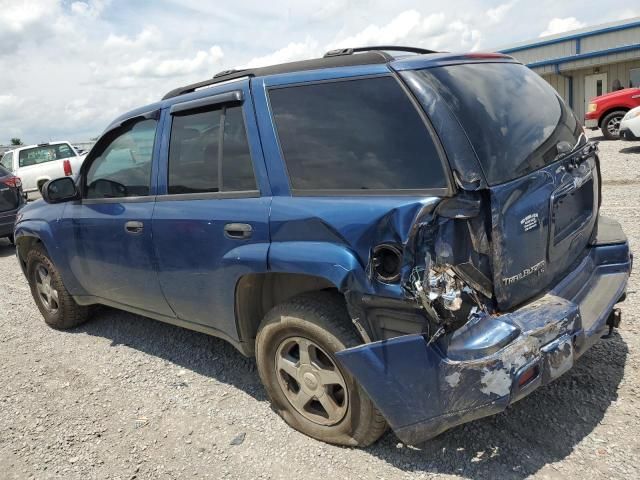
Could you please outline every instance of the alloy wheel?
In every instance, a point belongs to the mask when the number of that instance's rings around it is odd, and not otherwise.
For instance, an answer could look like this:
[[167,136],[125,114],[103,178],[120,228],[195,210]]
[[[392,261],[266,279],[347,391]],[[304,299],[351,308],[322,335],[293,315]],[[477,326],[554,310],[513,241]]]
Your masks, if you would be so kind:
[[328,426],[338,424],[346,415],[348,404],[348,395],[346,383],[342,374],[332,359],[324,350],[311,340],[301,337],[290,337],[281,342],[276,352],[275,366],[278,380],[284,394],[295,410],[308,420],[318,424]]
[[619,134],[620,124],[623,117],[621,115],[620,117],[616,116],[616,117],[611,118],[607,124],[606,128],[609,133],[614,136],[619,136]]
[[59,302],[58,291],[52,286],[52,277],[48,269],[43,264],[39,264],[35,270],[35,281],[39,299],[41,303],[45,308],[45,309],[51,313],[56,313],[59,307]]

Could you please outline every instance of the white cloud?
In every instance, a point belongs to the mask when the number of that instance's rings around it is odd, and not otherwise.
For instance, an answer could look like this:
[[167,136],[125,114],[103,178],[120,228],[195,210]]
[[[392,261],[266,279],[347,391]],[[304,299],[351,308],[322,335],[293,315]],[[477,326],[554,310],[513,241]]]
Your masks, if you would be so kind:
[[0,95],[0,109],[4,109],[15,108],[19,107],[22,103],[22,99],[12,94],[6,95]]
[[298,60],[319,56],[332,49],[376,45],[391,45],[416,46],[434,50],[476,50],[481,36],[480,31],[464,21],[450,19],[443,13],[436,13],[424,16],[416,10],[407,10],[399,14],[387,23],[380,26],[375,24],[368,25],[360,31],[352,35],[332,41],[321,48],[318,41],[308,36],[303,42],[292,42],[270,54],[253,58],[247,62],[246,66],[257,67]]
[[298,60],[318,55],[320,53],[318,49],[318,42],[308,37],[304,42],[291,42],[286,46],[270,54],[250,59],[246,64],[246,67],[259,67]]
[[129,49],[134,48],[140,48],[147,47],[154,44],[158,44],[161,37],[161,33],[157,27],[153,26],[147,26],[139,34],[132,38],[125,35],[118,35],[111,33],[105,41],[104,46],[108,48],[125,48]]
[[517,2],[517,0],[514,0],[507,3],[502,4],[494,8],[488,9],[486,13],[488,18],[494,23],[498,23],[502,21],[506,15],[514,6]]
[[333,42],[329,45],[327,49],[364,46],[369,45],[405,45],[416,46],[434,50],[452,50],[461,49],[476,50],[481,36],[480,31],[468,23],[462,20],[449,18],[443,12],[431,14],[425,16],[416,10],[408,10],[399,14],[388,23],[381,26],[371,24],[356,34]]
[[53,15],[58,11],[59,5],[57,0],[34,0],[21,2],[13,0],[0,0],[0,26],[14,32],[19,32],[23,31],[31,25],[35,24]]
[[546,29],[546,30],[539,34],[540,37],[557,34],[572,30],[578,29],[584,27],[586,24],[578,20],[574,17],[568,17],[564,18],[554,18],[550,20]]
[[325,0],[319,8],[312,12],[312,18],[321,20],[330,18],[340,14],[340,13],[344,12],[348,4],[348,0]]
[[219,46],[215,45],[207,51],[199,51],[191,58],[173,58],[161,60],[153,57],[143,57],[119,69],[123,74],[141,77],[162,77],[181,76],[203,71],[210,69],[219,64],[224,55],[222,50]]
[[208,78],[219,71],[239,65],[259,66],[319,56],[332,48],[392,43],[448,51],[466,51],[498,46],[535,37],[553,19],[547,30],[559,31],[581,25],[573,16],[580,11],[580,20],[591,24],[640,13],[634,3],[627,0],[609,0],[605,14],[600,5],[577,0],[538,0],[534,3],[514,0],[453,0],[432,5],[414,0],[383,2],[379,0],[308,0],[304,2],[277,0],[267,3],[256,0],[205,2],[198,0],[165,0],[161,2],[135,2],[123,0],[0,0],[0,65],[7,66],[0,76],[0,144],[17,135],[27,142],[61,138],[80,140],[98,135],[114,117],[135,107],[156,101],[165,93],[179,85]]
[[94,19],[100,16],[101,12],[112,2],[109,0],[94,0],[90,1],[78,1],[71,3],[71,12],[77,15]]
[[381,45],[398,43],[406,38],[412,30],[419,26],[422,18],[421,14],[415,10],[409,10],[403,12],[398,15],[387,24],[382,26],[372,24],[356,34],[342,39],[334,43],[330,48],[337,48],[356,47],[374,44],[375,45]]

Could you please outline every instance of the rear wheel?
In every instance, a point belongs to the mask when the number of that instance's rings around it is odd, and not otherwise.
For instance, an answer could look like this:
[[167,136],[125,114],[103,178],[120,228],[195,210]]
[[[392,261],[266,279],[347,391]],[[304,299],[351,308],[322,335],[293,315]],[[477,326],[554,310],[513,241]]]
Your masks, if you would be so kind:
[[298,296],[272,309],[263,320],[256,339],[256,356],[259,374],[274,408],[288,424],[299,431],[316,439],[336,444],[352,446],[366,446],[376,441],[386,431],[386,423],[369,398],[349,373],[341,368],[335,357],[336,352],[362,343],[352,325],[343,300],[339,295],[327,292],[318,292]]
[[50,326],[57,329],[66,329],[74,327],[86,321],[88,313],[88,308],[77,304],[66,289],[58,271],[42,246],[37,245],[27,254],[27,274],[33,298],[45,321]]
[[615,140],[619,139],[620,124],[622,120],[626,113],[625,111],[615,111],[606,115],[603,120],[601,124],[601,129],[603,134],[606,139],[611,140]]

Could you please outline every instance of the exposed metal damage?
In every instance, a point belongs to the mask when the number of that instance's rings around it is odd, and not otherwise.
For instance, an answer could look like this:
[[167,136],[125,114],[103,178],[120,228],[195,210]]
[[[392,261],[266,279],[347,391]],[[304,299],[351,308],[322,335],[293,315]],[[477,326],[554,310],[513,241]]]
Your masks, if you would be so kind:
[[[548,208],[554,189],[560,189],[549,173],[544,172],[519,185],[511,185],[492,192],[482,190],[461,192],[457,196],[414,208],[411,220],[407,212],[394,212],[378,225],[378,232],[393,226],[392,235],[383,235],[372,252],[368,268],[369,280],[402,295],[392,299],[375,293],[363,295],[351,290],[346,297],[350,312],[367,334],[364,345],[338,352],[339,361],[357,378],[398,435],[406,443],[419,443],[456,425],[496,413],[568,371],[579,356],[600,337],[615,303],[623,296],[631,264],[627,241],[617,223],[602,219],[602,246],[596,238],[559,231],[557,243],[548,244],[552,217],[541,209]],[[558,204],[557,212],[569,201],[576,201],[576,208],[597,208],[598,184],[585,182],[586,191]],[[553,256],[555,249],[573,254],[572,270],[564,270],[561,282],[555,279],[557,265],[546,264],[547,250]],[[578,232],[592,229],[598,215],[578,212],[585,219],[580,223],[561,226]],[[557,286],[525,304],[517,302],[546,283]],[[522,228],[523,211],[537,222],[535,227]],[[536,200],[518,207],[518,200],[527,195]],[[599,294],[601,282],[606,282],[607,295]],[[540,208],[543,213],[532,215],[531,209]],[[557,261],[568,265],[568,257]]]
[[405,294],[423,308],[427,315],[430,326],[428,330],[429,342],[433,342],[443,335],[460,327],[470,320],[486,313],[493,311],[490,262],[490,243],[482,213],[482,195],[477,192],[463,194],[454,199],[446,199],[438,205],[429,221],[421,223],[412,236],[413,246],[409,241],[406,248],[412,253],[411,257],[414,261],[407,279],[402,283]]

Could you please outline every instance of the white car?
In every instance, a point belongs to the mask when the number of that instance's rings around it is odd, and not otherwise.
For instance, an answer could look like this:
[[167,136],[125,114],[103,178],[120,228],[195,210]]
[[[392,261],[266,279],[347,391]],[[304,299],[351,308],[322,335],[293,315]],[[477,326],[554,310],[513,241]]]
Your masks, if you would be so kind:
[[640,140],[640,106],[629,110],[623,118],[620,124],[620,138],[627,140]]
[[19,147],[13,150],[6,152],[0,161],[0,164],[22,180],[23,191],[31,198],[38,197],[43,185],[49,180],[65,176],[76,176],[87,154],[80,155],[69,142],[60,141]]

